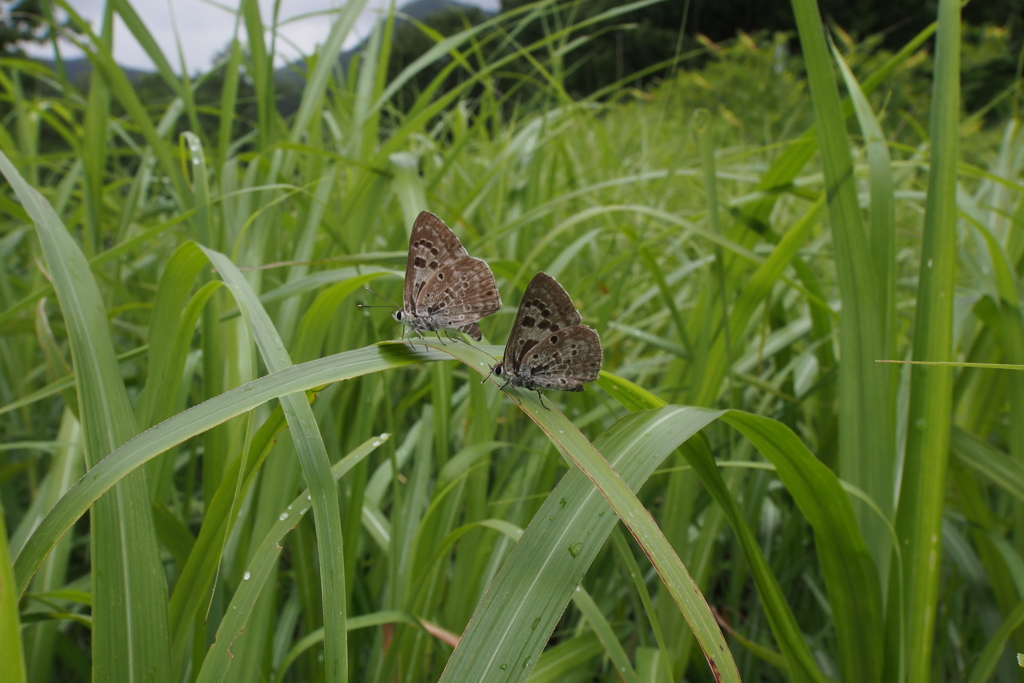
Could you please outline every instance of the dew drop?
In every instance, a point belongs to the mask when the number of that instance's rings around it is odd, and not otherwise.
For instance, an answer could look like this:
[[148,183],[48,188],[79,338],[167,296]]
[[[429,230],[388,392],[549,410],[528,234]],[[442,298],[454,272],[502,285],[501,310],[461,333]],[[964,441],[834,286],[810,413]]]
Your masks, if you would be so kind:
[[243,579],[244,581],[248,581],[251,577],[251,573],[249,571],[245,571],[243,575]]
[[538,616],[533,622],[531,626],[531,630],[535,630],[539,625],[541,620]]
[[279,521],[283,521],[287,519],[289,517],[288,513],[284,512],[279,516]]
[[568,550],[572,557],[577,558],[582,549],[583,545],[580,541],[569,546]]

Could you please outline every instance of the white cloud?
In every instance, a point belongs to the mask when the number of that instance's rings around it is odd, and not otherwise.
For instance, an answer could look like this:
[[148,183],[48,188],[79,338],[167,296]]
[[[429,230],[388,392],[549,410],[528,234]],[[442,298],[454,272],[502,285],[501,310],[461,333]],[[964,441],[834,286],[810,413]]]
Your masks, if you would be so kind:
[[[214,57],[227,46],[236,29],[235,10],[208,0],[137,0],[132,6],[172,67],[177,70],[182,58],[189,73],[208,69]],[[278,35],[275,47],[277,64],[283,64],[312,53],[317,45],[326,39],[336,12],[345,5],[345,0],[281,0],[278,21]],[[116,61],[123,66],[138,69],[153,69],[152,61],[121,21],[116,19],[114,34],[114,52]],[[369,33],[376,19],[390,4],[389,0],[369,0],[346,43],[346,48],[355,45]],[[70,0],[74,11],[92,24],[94,30],[98,30],[106,0]],[[275,0],[259,0],[264,24],[269,25]],[[460,0],[465,3],[496,11],[500,0]],[[65,58],[81,57],[82,53],[69,43],[62,41],[61,52]],[[32,46],[28,51],[33,56],[52,58],[53,54],[49,47]],[[246,36],[244,27],[240,27],[237,35],[244,40]],[[182,49],[179,57],[178,43]]]

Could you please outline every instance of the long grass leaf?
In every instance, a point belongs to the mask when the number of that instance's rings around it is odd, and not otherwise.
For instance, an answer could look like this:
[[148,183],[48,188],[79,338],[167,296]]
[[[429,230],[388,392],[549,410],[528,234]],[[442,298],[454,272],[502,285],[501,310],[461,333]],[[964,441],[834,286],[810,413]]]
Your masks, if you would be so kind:
[[[950,439],[952,394],[952,367],[914,365],[911,369],[906,452],[896,521],[905,567],[901,585],[894,573],[889,583],[902,593],[902,597],[903,615],[897,609],[890,610],[887,640],[894,647],[901,643],[900,625],[905,624],[906,674],[909,680],[930,680],[941,566],[935,559],[941,556],[940,544]],[[940,0],[930,133],[931,157],[911,358],[918,361],[953,361],[953,286],[956,275],[956,179],[959,160],[960,64],[960,4],[954,0]],[[887,666],[896,666],[897,653],[887,657]]]
[[[280,514],[277,521],[256,548],[242,576],[242,583],[236,591],[219,627],[216,641],[209,651],[197,678],[201,682],[218,682],[226,679],[233,659],[231,648],[234,636],[243,632],[254,606],[267,582],[271,580],[282,549],[281,542],[288,533],[293,530],[312,506],[313,489],[305,489]],[[387,435],[382,435],[365,443],[342,459],[331,468],[331,483],[342,477],[388,439]],[[342,680],[347,677],[344,671],[328,670],[332,680]],[[330,643],[324,643],[325,651],[331,653]],[[324,634],[330,634],[329,628],[325,625]]]
[[147,430],[110,454],[88,472],[45,517],[30,537],[15,561],[18,592],[23,593],[31,576],[50,549],[90,507],[99,497],[131,472],[152,458],[185,441],[275,398],[382,370],[399,368],[425,359],[444,360],[449,356],[440,352],[413,351],[406,344],[383,344],[365,349],[337,354],[282,370],[226,392],[178,414]]
[[[124,480],[111,496],[93,506],[91,535],[96,610],[93,635],[97,653],[94,674],[99,677],[130,681],[156,675],[161,678],[169,673],[166,589],[149,503],[149,495],[144,474],[140,473]],[[136,420],[118,368],[103,301],[86,259],[48,203],[22,179],[5,155],[0,154],[0,170],[33,220],[68,329],[86,446],[86,460],[93,462],[125,443],[137,433]]]
[[[347,612],[341,517],[337,493],[330,473],[330,464],[319,429],[308,402],[290,393],[280,398],[299,460],[311,493],[317,536],[325,632],[325,658],[329,680],[346,680],[348,667],[345,617]],[[248,309],[248,317],[252,322],[255,338],[263,360],[271,372],[283,370],[291,365],[291,361],[270,318],[240,271],[223,255],[208,249],[203,249],[234,295],[239,306]]]
[[6,681],[13,683],[23,683],[27,680],[22,638],[22,628],[18,611],[18,600],[14,590],[13,572],[8,549],[8,536],[4,514],[0,514],[0,659],[3,663],[0,667]]

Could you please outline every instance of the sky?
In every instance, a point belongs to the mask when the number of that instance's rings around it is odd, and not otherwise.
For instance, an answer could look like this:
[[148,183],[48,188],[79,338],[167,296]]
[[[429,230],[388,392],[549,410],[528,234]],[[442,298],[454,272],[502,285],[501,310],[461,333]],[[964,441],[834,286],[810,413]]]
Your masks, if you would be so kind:
[[[232,0],[132,0],[132,6],[174,68],[179,64],[177,43],[181,45],[187,72],[192,73],[209,69],[215,56],[225,48],[232,36],[236,21],[233,13],[240,3]],[[279,0],[279,34],[276,46],[278,66],[290,62],[310,53],[326,39],[332,22],[332,13],[345,5],[345,0]],[[124,67],[148,70],[154,68],[151,61],[119,19],[114,30],[114,59]],[[366,8],[345,44],[347,49],[367,36],[379,14],[390,5],[389,0],[368,0]],[[106,0],[69,0],[74,10],[98,29]],[[497,11],[501,0],[458,0],[463,3]],[[275,0],[258,0],[265,23],[269,23]],[[27,49],[32,56],[53,58],[52,48],[47,47]],[[66,42],[61,49],[64,58],[81,57],[82,53]],[[398,0],[399,8],[408,0]]]

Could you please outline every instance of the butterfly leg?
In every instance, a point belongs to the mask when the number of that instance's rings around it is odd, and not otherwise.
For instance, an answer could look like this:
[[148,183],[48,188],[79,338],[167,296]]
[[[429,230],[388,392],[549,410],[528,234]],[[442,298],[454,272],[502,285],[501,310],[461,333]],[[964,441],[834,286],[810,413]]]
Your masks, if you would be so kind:
[[523,406],[522,401],[518,393],[518,389],[513,385],[511,385],[510,381],[506,381],[506,383],[499,389],[503,390],[507,387],[511,386],[511,393],[514,401],[521,407]]
[[[414,328],[409,328],[410,333],[409,342],[410,346],[415,347],[415,343],[410,335],[413,333],[418,337],[425,342],[425,338],[423,336],[419,331]],[[424,342],[424,350],[429,350],[429,348]],[[403,332],[403,340],[404,338],[405,332]]]
[[537,394],[540,401],[541,406],[547,410],[551,410],[551,408],[544,403],[542,394],[539,390],[535,390]]

